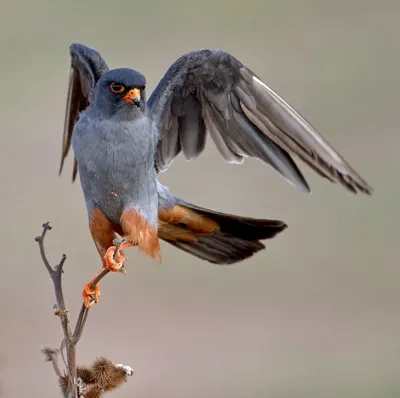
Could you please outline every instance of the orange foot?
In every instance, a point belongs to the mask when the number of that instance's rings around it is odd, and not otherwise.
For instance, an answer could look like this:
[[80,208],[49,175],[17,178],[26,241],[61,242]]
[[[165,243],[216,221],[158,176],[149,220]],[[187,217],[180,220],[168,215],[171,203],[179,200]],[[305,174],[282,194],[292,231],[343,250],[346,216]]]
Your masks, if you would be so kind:
[[115,252],[116,246],[110,246],[107,250],[104,256],[105,266],[108,270],[114,272],[121,272],[124,264],[125,258],[119,251],[119,249],[115,256]]
[[84,304],[86,308],[90,308],[93,304],[98,303],[98,300],[100,296],[100,289],[98,285],[95,286],[92,290],[91,287],[92,282],[88,282],[84,287],[82,294],[84,302]]

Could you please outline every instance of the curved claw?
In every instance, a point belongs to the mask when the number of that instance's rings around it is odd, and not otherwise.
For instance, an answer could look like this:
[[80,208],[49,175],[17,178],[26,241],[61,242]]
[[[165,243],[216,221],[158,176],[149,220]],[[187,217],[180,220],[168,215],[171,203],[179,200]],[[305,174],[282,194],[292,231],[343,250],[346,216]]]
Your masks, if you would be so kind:
[[91,281],[84,286],[83,292],[82,290],[82,295],[84,302],[84,304],[86,308],[90,308],[93,304],[98,303],[98,302],[100,295],[100,289],[98,285],[95,286],[93,290],[91,287]]
[[116,246],[110,246],[107,250],[104,256],[105,266],[109,271],[116,272],[121,272],[125,261],[125,257],[121,254],[119,250],[117,251],[116,256],[115,255]]

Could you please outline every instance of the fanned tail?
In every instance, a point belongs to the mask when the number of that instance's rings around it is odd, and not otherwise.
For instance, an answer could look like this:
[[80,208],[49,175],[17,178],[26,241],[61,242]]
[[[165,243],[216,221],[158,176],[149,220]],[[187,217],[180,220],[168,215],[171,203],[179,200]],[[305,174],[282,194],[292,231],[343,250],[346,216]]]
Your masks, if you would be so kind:
[[271,239],[288,227],[283,221],[245,217],[218,212],[197,206],[178,199],[178,204],[168,210],[160,210],[159,227],[159,237],[174,246],[201,259],[217,264],[231,264],[239,262],[266,248],[262,240]]

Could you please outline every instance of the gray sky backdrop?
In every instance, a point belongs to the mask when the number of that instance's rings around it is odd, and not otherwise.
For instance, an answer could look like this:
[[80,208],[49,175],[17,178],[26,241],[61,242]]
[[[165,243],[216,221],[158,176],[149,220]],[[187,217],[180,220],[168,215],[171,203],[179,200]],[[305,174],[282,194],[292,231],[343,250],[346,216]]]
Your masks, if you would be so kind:
[[3,259],[0,287],[0,381],[4,398],[29,396],[54,397],[58,393],[51,367],[43,362],[39,349],[42,344],[57,345],[62,337],[58,321],[52,314],[53,292],[33,239],[40,231],[42,222],[50,220],[54,228],[47,242],[48,252],[55,263],[63,252],[68,254],[65,277],[65,291],[69,308],[76,317],[83,285],[99,267],[99,258],[88,232],[86,212],[79,184],[70,184],[71,158],[61,179],[57,177],[69,66],[68,45],[77,40],[99,49],[111,67],[132,67],[147,75],[149,92],[153,89],[170,64],[186,51],[207,47],[230,51],[301,112],[349,161],[375,189],[374,197],[356,196],[314,175],[307,167],[301,166],[314,191],[310,197],[291,187],[271,169],[256,161],[248,161],[241,167],[225,164],[210,141],[202,158],[188,164],[180,157],[161,179],[179,196],[204,206],[244,215],[284,219],[290,228],[268,244],[268,249],[246,262],[230,267],[219,267],[200,261],[163,243],[163,265],[158,265],[132,249],[128,253],[128,276],[112,275],[101,283],[102,301],[93,309],[78,352],[80,363],[88,363],[98,354],[132,366],[138,373],[114,397],[165,398],[363,397],[396,397],[400,395],[399,238],[399,137],[400,3],[396,1],[344,0],[328,1],[296,0],[146,1],[97,1],[3,0],[0,5],[1,80],[0,101],[1,236]]

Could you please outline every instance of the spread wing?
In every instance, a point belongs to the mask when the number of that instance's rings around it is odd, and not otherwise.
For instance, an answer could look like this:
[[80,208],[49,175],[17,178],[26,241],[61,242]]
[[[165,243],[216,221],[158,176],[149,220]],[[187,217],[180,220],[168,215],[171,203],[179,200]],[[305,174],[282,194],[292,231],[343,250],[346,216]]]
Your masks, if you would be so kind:
[[[69,152],[71,145],[72,133],[80,113],[88,106],[91,93],[97,82],[103,74],[109,70],[105,61],[97,51],[87,46],[77,43],[73,43],[70,47],[71,64],[68,88],[67,100],[62,145],[62,154],[59,172],[61,174],[65,160]],[[77,173],[77,163],[75,158],[74,163],[72,180],[75,180]]]
[[249,69],[229,53],[215,50],[199,50],[184,55],[173,63],[150,97],[148,104],[160,131],[160,135],[156,156],[156,166],[159,172],[166,170],[176,156],[181,152],[189,160],[198,156],[204,149],[207,135],[211,136],[223,158],[228,162],[241,163],[245,157],[257,158],[269,164],[290,182],[304,191],[309,192],[308,184],[289,154],[295,154],[318,173],[333,182],[339,182],[352,192],[372,193],[372,188],[315,129],[286,102]]

